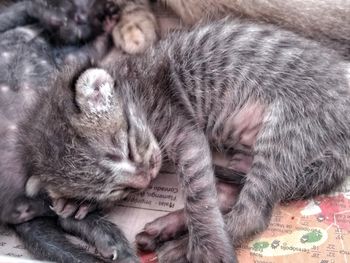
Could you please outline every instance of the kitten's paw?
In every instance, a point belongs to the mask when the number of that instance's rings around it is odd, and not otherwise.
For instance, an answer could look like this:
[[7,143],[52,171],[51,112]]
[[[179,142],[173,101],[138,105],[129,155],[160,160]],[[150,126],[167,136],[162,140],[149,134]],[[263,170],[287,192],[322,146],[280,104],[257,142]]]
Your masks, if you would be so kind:
[[64,230],[84,240],[89,244],[95,247],[99,254],[103,257],[107,259],[122,263],[139,263],[139,260],[123,233],[116,225],[105,219],[100,215],[96,213],[92,213],[82,220],[78,220],[71,218],[66,219],[62,218],[59,219],[61,225]]
[[132,54],[136,54],[144,52],[150,46],[155,43],[158,37],[157,34],[157,23],[155,18],[151,12],[143,10],[138,12],[131,12],[127,14],[122,15],[121,19],[118,23],[114,28],[112,33],[113,39],[115,45],[120,48],[127,53]]
[[[232,246],[230,242],[229,244],[225,244],[222,246],[216,244],[204,245],[197,245],[189,248],[187,252],[186,259],[187,257],[188,262],[195,263],[238,263],[238,261],[234,252],[232,249],[227,249],[227,245]],[[191,245],[192,241],[188,244]]]
[[74,218],[78,220],[84,219],[88,213],[95,210],[96,209],[96,205],[91,203],[83,203],[81,202],[79,203],[73,200],[66,199],[62,198],[58,198],[60,199],[53,200],[53,204],[50,208],[58,215],[63,218],[65,218],[72,217],[74,214]]
[[268,226],[272,211],[273,210],[269,208],[265,210],[261,210],[262,205],[260,203],[261,207],[256,207],[256,208],[241,210],[243,209],[237,209],[237,207],[234,207],[231,212],[227,213],[224,217],[226,227],[230,235],[232,240],[235,247],[241,244],[248,239],[257,234],[265,230]]
[[115,260],[118,262],[129,263],[140,263],[138,258],[130,246],[128,241],[124,237],[122,233],[111,228],[104,232],[100,232],[95,238],[96,240],[95,244],[96,248],[101,255],[105,258]]
[[232,243],[228,237],[229,236],[225,233],[213,231],[212,233],[201,233],[198,231],[193,231],[192,236],[190,234],[187,249],[187,260],[192,263],[236,263],[238,262],[234,251]]
[[154,251],[159,244],[172,239],[178,236],[186,231],[185,220],[183,210],[179,210],[168,214],[155,220],[151,222],[146,224],[142,232],[136,236],[136,243],[139,249],[145,251]]
[[162,246],[157,249],[157,258],[159,263],[173,263],[189,263],[187,262],[196,263],[236,263],[238,262],[233,252],[232,253],[224,254],[222,253],[223,249],[221,248],[215,248],[215,246],[208,247],[204,246],[198,246],[195,248],[191,249],[191,253],[188,249],[192,242],[189,241],[188,235],[184,235],[178,239],[166,242]]
[[156,251],[157,255],[157,259],[159,263],[188,263],[187,256],[186,258],[188,243],[188,236],[187,235],[175,240],[169,241],[165,243]]

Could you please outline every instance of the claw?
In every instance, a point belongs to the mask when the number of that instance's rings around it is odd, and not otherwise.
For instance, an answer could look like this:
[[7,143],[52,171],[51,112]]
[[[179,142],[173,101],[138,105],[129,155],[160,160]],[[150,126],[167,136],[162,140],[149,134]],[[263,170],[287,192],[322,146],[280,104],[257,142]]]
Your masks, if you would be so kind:
[[117,251],[118,250],[114,250],[112,259],[113,261],[117,259],[118,256]]
[[155,262],[153,261],[157,262],[158,261],[158,257],[156,256],[154,257],[149,260],[151,262]]

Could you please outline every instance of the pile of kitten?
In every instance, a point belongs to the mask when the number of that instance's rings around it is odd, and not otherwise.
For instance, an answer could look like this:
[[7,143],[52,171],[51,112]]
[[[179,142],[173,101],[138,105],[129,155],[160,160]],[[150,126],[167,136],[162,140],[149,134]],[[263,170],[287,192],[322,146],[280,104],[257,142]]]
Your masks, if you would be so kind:
[[[136,237],[137,249],[157,252],[158,262],[237,262],[234,247],[267,228],[274,207],[278,202],[312,197],[335,190],[350,173],[350,3],[341,0],[291,1],[267,0],[191,0],[183,1],[167,0],[149,2],[145,0],[7,0],[0,5],[0,224],[10,224],[35,258],[61,262],[139,262],[135,249],[126,239],[118,227],[104,218],[109,209],[130,193],[147,189],[165,161],[173,164],[183,191],[185,207],[147,224]],[[96,248],[99,255],[90,254],[66,240],[65,233],[73,234]],[[235,161],[230,169],[213,165],[212,152],[217,150]]]

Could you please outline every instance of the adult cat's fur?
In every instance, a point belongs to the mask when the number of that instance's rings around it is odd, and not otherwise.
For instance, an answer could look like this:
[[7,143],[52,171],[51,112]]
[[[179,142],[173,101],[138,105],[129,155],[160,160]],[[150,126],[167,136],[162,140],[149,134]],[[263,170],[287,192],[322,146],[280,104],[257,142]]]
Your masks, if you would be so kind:
[[[29,156],[28,162],[34,175],[38,175],[43,185],[54,198],[65,197],[94,200],[103,203],[113,202],[133,189],[146,187],[159,164],[158,141],[165,156],[174,163],[184,192],[185,212],[189,233],[189,238],[177,241],[185,251],[173,247],[162,261],[169,262],[187,258],[191,262],[236,262],[230,239],[235,244],[267,227],[274,205],[281,200],[306,197],[329,192],[341,183],[349,173],[350,133],[349,64],[344,62],[333,51],[323,48],[318,44],[276,27],[236,21],[223,21],[195,29],[193,32],[176,34],[139,58],[115,60],[112,64],[103,66],[106,71],[94,69],[85,71],[81,68],[65,70],[55,83],[57,93],[43,97],[39,108],[22,128],[25,132],[22,141],[25,156]],[[246,156],[253,155],[253,162],[237,201],[225,218],[226,228],[217,203],[210,146],[218,149],[235,148]],[[73,183],[68,187],[61,187],[68,179]],[[122,178],[126,185],[120,184]]]
[[[156,6],[165,6],[173,10],[182,20],[186,24],[193,25],[203,20],[213,20],[228,16],[249,18],[255,21],[262,21],[275,24],[298,33],[306,37],[314,39],[335,50],[348,59],[350,58],[350,2],[341,0],[310,0],[306,1],[300,0],[291,0],[287,1],[273,0],[190,0],[183,1],[176,0],[157,0]],[[153,38],[147,38],[154,35],[157,29],[153,24],[154,18],[148,19],[149,15],[146,16],[142,14],[139,16],[130,17],[131,24],[135,20],[134,24],[140,24],[139,29],[143,35],[144,40],[151,40],[144,45],[151,46]],[[147,5],[148,0],[136,0],[134,1],[128,1],[141,6]],[[145,21],[142,26],[139,20]]]

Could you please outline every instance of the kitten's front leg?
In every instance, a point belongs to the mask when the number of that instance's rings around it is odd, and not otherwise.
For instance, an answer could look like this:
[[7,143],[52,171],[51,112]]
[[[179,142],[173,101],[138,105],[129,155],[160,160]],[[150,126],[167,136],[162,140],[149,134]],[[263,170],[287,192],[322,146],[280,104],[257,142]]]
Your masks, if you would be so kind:
[[138,263],[139,260],[131,246],[120,229],[114,224],[105,219],[103,216],[97,213],[91,213],[82,220],[78,220],[71,218],[59,218],[60,226],[66,231],[82,239],[91,245],[93,245],[104,258],[108,258],[121,263]]
[[[163,262],[166,262],[164,258],[160,255],[164,255],[166,250],[171,246],[169,241],[167,246],[162,244],[163,243],[173,239],[187,232],[187,227],[185,219],[184,210],[182,209],[170,213],[164,216],[158,218],[153,221],[146,224],[143,231],[138,234],[135,239],[139,249],[146,251],[153,251],[157,250],[159,252],[158,257],[160,260],[162,257]],[[219,181],[216,184],[220,209],[222,214],[228,213],[232,208],[235,202],[237,196],[240,190],[240,186]],[[184,257],[187,250],[172,252],[178,255],[182,254]],[[223,169],[218,170],[218,166],[214,166],[216,177],[217,175],[216,171],[223,171]]]
[[189,232],[189,240],[187,258],[189,262],[208,262],[212,263],[219,262],[237,262],[232,244],[225,230],[223,219],[219,209],[217,194],[215,187],[215,180],[210,149],[205,135],[200,131],[184,128],[172,141],[171,146],[167,148],[168,153],[176,165],[177,173],[179,175],[184,194],[185,205],[184,210]]

